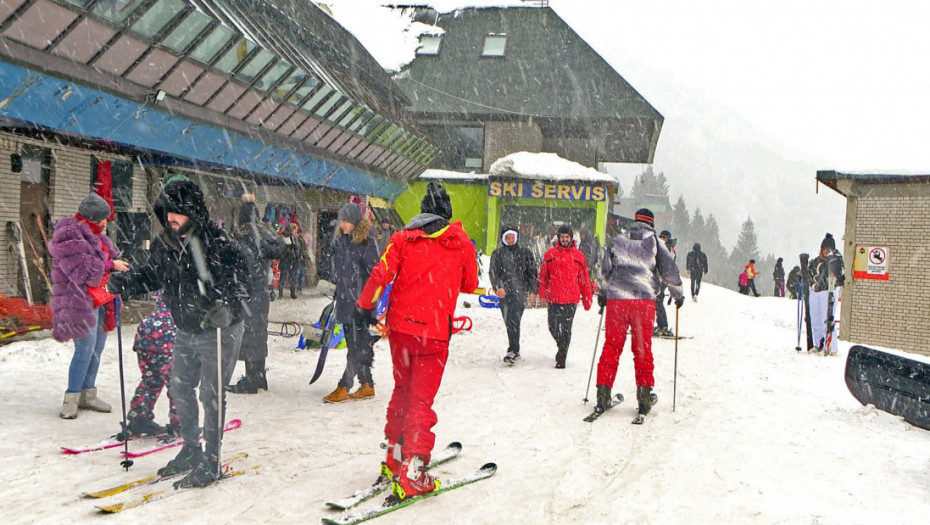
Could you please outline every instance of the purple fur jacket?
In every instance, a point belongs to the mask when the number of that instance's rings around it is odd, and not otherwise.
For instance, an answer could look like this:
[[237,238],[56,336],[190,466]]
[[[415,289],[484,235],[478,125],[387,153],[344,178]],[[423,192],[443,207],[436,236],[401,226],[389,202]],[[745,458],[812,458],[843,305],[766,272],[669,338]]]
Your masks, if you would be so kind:
[[[87,291],[87,286],[97,286],[108,271],[108,259],[118,259],[120,253],[105,234],[101,234],[99,238],[93,234],[89,227],[73,217],[66,217],[56,223],[52,240],[49,244],[49,251],[52,257],[52,293],[51,308],[53,316],[53,339],[62,342],[73,339],[77,340],[86,337],[90,332],[89,327],[95,324],[95,313],[92,300]],[[110,252],[109,257],[99,244],[101,240]]]

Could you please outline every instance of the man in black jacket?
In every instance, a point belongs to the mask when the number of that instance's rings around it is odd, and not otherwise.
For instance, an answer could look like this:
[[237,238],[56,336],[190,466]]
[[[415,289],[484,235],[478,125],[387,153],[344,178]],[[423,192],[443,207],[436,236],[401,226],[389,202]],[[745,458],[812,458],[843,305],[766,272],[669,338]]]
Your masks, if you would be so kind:
[[[163,290],[162,295],[177,325],[177,335],[173,350],[171,389],[180,420],[180,431],[185,443],[181,451],[159,471],[159,475],[171,475],[191,471],[176,486],[207,486],[218,478],[222,429],[225,418],[225,401],[222,386],[228,383],[235,368],[243,332],[244,303],[249,291],[248,256],[239,245],[209,219],[203,194],[197,185],[185,177],[177,176],[168,180],[154,207],[154,212],[164,229],[155,239],[148,262],[143,266],[135,268],[123,278],[109,281],[114,293],[124,293]],[[204,413],[203,435],[206,446],[205,452],[200,449],[199,409],[195,390],[198,386]],[[222,368],[222,382],[218,384],[218,360]],[[221,357],[217,356],[217,336],[221,341]]]
[[698,296],[703,275],[708,272],[708,266],[706,254],[702,252],[700,243],[694,243],[692,251],[688,253],[686,261],[686,268],[691,280],[691,294],[693,302],[697,302],[697,296]]
[[245,374],[236,383],[225,387],[228,392],[243,394],[256,394],[260,388],[267,391],[266,360],[268,353],[268,318],[270,306],[269,284],[270,260],[282,258],[285,246],[283,240],[273,234],[267,229],[258,224],[259,216],[254,194],[246,194],[242,196],[243,203],[239,211],[238,231],[235,238],[248,255],[249,267],[249,296],[244,303],[245,310],[244,329],[239,358],[245,361]]
[[505,322],[509,343],[508,350],[503,360],[511,366],[520,356],[520,326],[528,295],[531,303],[535,305],[538,282],[538,275],[535,260],[531,252],[518,244],[518,233],[516,228],[505,228],[502,237],[503,245],[498,247],[491,256],[489,277],[495,293],[499,298],[501,310]]

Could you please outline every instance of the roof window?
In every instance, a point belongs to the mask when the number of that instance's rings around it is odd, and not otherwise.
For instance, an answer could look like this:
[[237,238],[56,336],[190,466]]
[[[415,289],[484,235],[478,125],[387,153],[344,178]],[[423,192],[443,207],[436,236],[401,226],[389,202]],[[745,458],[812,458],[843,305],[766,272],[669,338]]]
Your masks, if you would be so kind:
[[505,56],[506,45],[507,41],[507,34],[496,34],[492,33],[485,36],[484,44],[481,56],[490,57],[501,57]]
[[438,56],[440,51],[442,39],[442,35],[422,35],[418,38],[420,44],[415,53],[419,56]]

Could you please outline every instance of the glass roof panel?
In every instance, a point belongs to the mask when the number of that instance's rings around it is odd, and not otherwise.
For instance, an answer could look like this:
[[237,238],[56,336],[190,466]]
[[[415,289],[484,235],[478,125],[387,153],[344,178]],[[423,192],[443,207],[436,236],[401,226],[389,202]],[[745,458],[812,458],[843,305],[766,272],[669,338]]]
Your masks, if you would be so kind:
[[246,64],[236,75],[240,80],[250,85],[255,78],[271,61],[275,59],[275,55],[266,49],[261,49],[257,55]]
[[218,62],[213,66],[224,73],[230,73],[250,55],[258,46],[253,42],[245,38],[241,38],[238,43],[228,50]]
[[193,11],[174,29],[169,34],[162,42],[163,45],[179,53],[183,53],[190,45],[211,23],[212,19],[203,13],[197,11]]
[[185,9],[186,3],[181,0],[158,0],[155,4],[146,11],[131,27],[131,31],[139,35],[150,39],[155,37],[159,33],[178,15]]
[[144,0],[102,0],[96,4],[93,10],[93,14],[116,24],[123,22],[139,8],[144,2]]
[[232,30],[222,25],[218,25],[200,42],[190,54],[190,57],[195,59],[204,64],[209,64],[230,40],[235,35]]
[[266,92],[277,83],[280,78],[291,68],[291,65],[283,61],[278,61],[278,63],[268,70],[259,80],[254,87],[262,92]]

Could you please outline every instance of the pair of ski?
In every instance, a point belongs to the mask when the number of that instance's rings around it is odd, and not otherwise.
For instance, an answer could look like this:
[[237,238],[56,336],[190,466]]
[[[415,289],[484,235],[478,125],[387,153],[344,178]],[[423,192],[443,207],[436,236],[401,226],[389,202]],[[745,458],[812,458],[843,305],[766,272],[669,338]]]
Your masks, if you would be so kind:
[[[132,436],[130,441],[141,440],[150,441],[155,440],[156,444],[144,449],[126,453],[120,452],[128,458],[135,458],[184,445],[184,441],[179,437],[171,437],[167,434],[157,434],[159,435],[139,436]],[[124,441],[119,439],[119,433],[106,440],[94,445],[75,447],[60,447],[62,454],[70,455],[74,455],[120,447],[124,446]],[[242,424],[241,420],[237,419],[233,419],[228,422],[224,428],[224,432],[228,432],[240,428]]]
[[[583,419],[586,422],[592,422],[598,419],[602,415],[608,411],[622,403],[625,398],[619,393],[614,396],[610,405],[603,410],[596,407],[594,411]],[[638,413],[630,423],[637,425],[642,425],[645,421],[645,414]],[[652,397],[652,404],[654,405],[657,401],[657,396],[653,392]]]
[[[101,490],[82,494],[87,498],[100,499],[110,497],[143,487],[148,487],[183,476],[186,472],[169,475],[154,475],[142,478]],[[146,504],[150,502],[163,499],[187,490],[185,487],[167,487],[126,501],[109,505],[96,505],[97,509],[104,513],[116,513]],[[232,470],[232,463],[248,458],[248,453],[236,453],[223,462],[220,470],[221,476],[218,481],[245,474],[246,470]],[[254,470],[259,467],[253,467],[249,470]]]
[[[323,518],[322,522],[326,525],[354,525],[383,515],[413,504],[417,502],[493,476],[497,468],[495,463],[487,463],[476,471],[463,477],[445,482],[437,490],[421,495],[409,497],[401,500],[394,495],[388,496],[381,506],[368,510],[332,518]],[[391,485],[391,480],[382,474],[368,489],[359,490],[351,496],[340,500],[325,503],[330,508],[338,510],[347,511],[371,499],[387,490]],[[432,457],[428,468],[432,469],[457,457],[461,451],[462,445],[458,442],[453,442]]]

